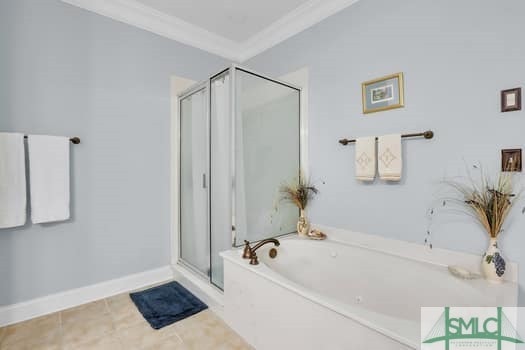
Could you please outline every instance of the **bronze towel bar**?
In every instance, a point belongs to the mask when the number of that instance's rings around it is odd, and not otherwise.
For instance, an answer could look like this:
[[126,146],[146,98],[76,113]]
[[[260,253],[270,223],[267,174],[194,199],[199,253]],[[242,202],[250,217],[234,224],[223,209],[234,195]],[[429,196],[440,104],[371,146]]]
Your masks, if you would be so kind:
[[[70,142],[74,144],[80,144],[80,138],[78,137],[72,137],[71,139],[70,137]],[[26,139],[29,137],[26,135],[23,137]]]
[[[427,131],[419,133],[403,134],[401,136],[402,138],[419,137],[423,137],[426,139],[432,139],[434,136],[434,132],[430,130],[427,130]],[[354,143],[357,141],[354,139],[350,139],[352,140],[346,139],[342,139],[338,141],[340,142],[339,143],[346,146],[350,143]],[[377,141],[377,136],[376,139]]]

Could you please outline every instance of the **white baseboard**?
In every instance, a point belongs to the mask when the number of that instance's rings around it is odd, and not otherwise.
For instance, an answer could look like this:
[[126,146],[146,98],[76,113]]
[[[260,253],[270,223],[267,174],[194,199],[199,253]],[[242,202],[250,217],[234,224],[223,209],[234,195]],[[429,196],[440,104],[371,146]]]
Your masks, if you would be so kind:
[[170,266],[163,267],[91,285],[19,303],[6,306],[0,307],[0,327],[20,322],[34,318],[108,297],[140,288],[172,279],[173,277],[173,272]]

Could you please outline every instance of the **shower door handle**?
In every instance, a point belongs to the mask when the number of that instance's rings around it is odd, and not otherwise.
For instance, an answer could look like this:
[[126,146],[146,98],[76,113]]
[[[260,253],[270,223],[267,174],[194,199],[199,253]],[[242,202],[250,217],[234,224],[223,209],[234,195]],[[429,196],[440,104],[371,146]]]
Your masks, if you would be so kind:
[[207,184],[206,173],[203,173],[202,176],[202,188],[205,189],[207,188]]

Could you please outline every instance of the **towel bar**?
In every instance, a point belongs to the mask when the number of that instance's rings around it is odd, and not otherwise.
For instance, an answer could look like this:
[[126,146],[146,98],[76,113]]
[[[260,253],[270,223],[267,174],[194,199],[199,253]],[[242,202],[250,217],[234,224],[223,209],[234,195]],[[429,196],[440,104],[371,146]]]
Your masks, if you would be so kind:
[[[78,137],[72,137],[71,139],[70,137],[70,142],[74,144],[80,144],[80,138]],[[23,137],[26,139],[29,137],[26,135]]]
[[[419,137],[423,137],[426,139],[432,139],[434,136],[434,132],[430,130],[427,130],[427,131],[419,133],[402,134],[401,136],[402,138]],[[342,139],[338,141],[340,142],[339,143],[346,146],[350,143],[354,143],[357,141],[354,139],[350,139],[352,140],[346,139]],[[377,136],[376,139],[377,141]]]

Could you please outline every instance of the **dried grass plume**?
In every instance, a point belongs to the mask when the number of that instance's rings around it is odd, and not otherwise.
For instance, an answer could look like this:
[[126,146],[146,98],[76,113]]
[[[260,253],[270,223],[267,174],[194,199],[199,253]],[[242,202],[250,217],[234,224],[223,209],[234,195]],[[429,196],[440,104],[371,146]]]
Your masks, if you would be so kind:
[[469,173],[469,182],[448,181],[444,182],[454,189],[456,196],[450,200],[455,202],[465,209],[467,213],[475,217],[479,223],[483,226],[491,238],[496,238],[501,232],[505,221],[519,196],[514,193],[514,188],[511,174],[507,172],[503,172],[498,176],[497,180],[493,180],[484,174],[482,170],[478,180],[474,179]]
[[299,179],[294,181],[294,182],[283,184],[280,189],[281,195],[281,199],[285,201],[290,202],[297,206],[299,209],[304,210],[308,204],[318,192],[318,190],[309,180],[305,180],[301,175]]

